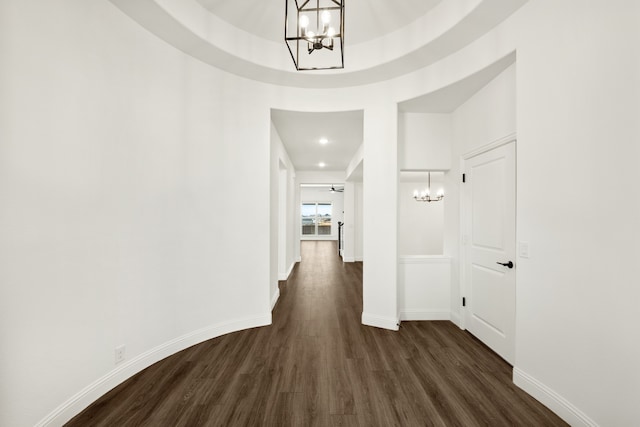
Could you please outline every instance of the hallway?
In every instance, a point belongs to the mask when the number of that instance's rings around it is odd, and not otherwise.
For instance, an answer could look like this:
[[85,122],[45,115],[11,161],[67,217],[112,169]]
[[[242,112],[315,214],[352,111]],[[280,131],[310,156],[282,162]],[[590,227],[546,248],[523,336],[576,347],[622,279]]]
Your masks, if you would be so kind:
[[273,313],[273,325],[229,334],[194,346],[159,362],[117,387],[69,422],[67,426],[371,426],[562,426],[564,422],[511,383],[511,367],[471,336],[449,322],[404,322],[397,333],[361,325],[362,301],[362,263],[343,263],[337,254],[336,242],[306,241],[301,244],[302,259],[287,281],[280,283],[281,295]]

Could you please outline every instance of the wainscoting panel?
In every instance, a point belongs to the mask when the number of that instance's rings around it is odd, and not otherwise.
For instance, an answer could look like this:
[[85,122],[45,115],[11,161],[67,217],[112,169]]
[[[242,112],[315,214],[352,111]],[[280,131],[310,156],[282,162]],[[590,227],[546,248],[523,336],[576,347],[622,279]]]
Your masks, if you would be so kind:
[[400,320],[451,320],[450,308],[451,278],[451,263],[450,258],[442,256],[401,256],[399,260],[398,270],[399,274],[398,289]]

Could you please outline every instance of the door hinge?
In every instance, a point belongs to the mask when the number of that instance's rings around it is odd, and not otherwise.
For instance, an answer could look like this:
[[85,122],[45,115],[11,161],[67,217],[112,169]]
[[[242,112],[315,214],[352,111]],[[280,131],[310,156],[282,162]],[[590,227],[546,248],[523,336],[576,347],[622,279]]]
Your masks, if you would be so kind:
[[464,172],[462,175],[462,182],[465,183],[466,181],[466,175]]
[[466,299],[464,296],[462,299],[462,306],[465,307],[466,307]]

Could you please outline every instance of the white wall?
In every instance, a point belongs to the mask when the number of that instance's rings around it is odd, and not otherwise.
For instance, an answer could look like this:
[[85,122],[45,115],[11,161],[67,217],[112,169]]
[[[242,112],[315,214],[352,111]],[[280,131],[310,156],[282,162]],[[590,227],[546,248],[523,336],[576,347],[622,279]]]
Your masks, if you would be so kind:
[[354,239],[355,243],[354,252],[355,261],[363,261],[364,257],[363,242],[363,183],[359,182],[354,183],[355,199],[355,220]]
[[[569,1],[541,0],[529,3],[516,18],[521,31],[517,67],[518,164],[517,237],[530,244],[530,257],[517,259],[517,326],[515,378],[519,384],[556,407],[558,402],[544,392],[551,390],[580,412],[560,411],[575,425],[628,426],[640,424],[640,369],[640,338],[637,315],[640,298],[640,250],[637,243],[640,237],[640,204],[638,194],[640,147],[640,64],[639,41],[640,3],[632,1],[592,1],[580,7]],[[595,199],[594,195],[606,195],[604,199]]]
[[[365,110],[363,207],[364,305],[363,322],[393,329],[397,312],[397,103],[445,87],[517,50],[517,93],[496,87],[487,100],[502,100],[483,111],[472,103],[453,114],[455,149],[446,188],[444,251],[452,261],[452,283],[457,284],[459,157],[468,150],[518,129],[518,238],[530,244],[531,258],[518,260],[516,381],[576,425],[634,425],[638,423],[640,341],[637,337],[638,249],[640,207],[637,193],[640,128],[637,120],[640,96],[637,25],[640,3],[622,0],[594,1],[579,7],[570,1],[536,0],[483,37],[433,65],[385,83],[351,88],[310,90],[263,85],[219,72],[170,48],[102,0],[91,2],[14,0],[0,2],[0,92],[0,229],[1,337],[0,425],[31,426],[83,389],[108,376],[113,386],[134,372],[136,368],[198,340],[232,330],[269,321],[269,216],[249,215],[255,207],[270,204],[269,108],[303,111]],[[113,348],[126,343],[128,362],[137,357],[140,364],[119,370],[113,364]],[[459,295],[452,293],[452,316],[458,314]],[[515,81],[514,69],[498,79]],[[608,194],[604,200],[594,201],[593,194]],[[98,396],[88,393],[80,404]]]
[[[270,204],[270,296],[271,306],[274,306],[279,296],[278,280],[286,280],[296,261],[296,254],[295,247],[298,235],[296,227],[295,215],[296,209],[295,205],[296,191],[295,180],[296,172],[275,126],[271,122],[270,131]],[[256,212],[260,212],[259,208]]]
[[[413,196],[414,190],[421,190],[427,187],[425,182],[399,182],[398,217],[398,256],[411,255],[443,255],[443,247],[444,228],[443,220],[444,208],[447,198],[439,202],[417,202]],[[442,185],[432,181],[432,192],[434,193]]]
[[398,188],[397,107],[393,105],[379,101],[364,110],[364,156],[366,164],[363,171],[363,250],[366,258],[363,267],[363,281],[369,285],[363,287],[363,305],[362,324],[394,330],[398,330],[399,318],[397,302],[397,198]]
[[[0,5],[0,39],[2,54],[0,73],[0,264],[0,353],[0,426],[32,426],[45,417],[56,426],[100,395],[141,368],[180,349],[225,332],[269,323],[269,216],[254,214],[269,203],[269,110],[257,84],[227,76],[178,51],[148,33],[106,1],[78,2],[3,1]],[[114,366],[114,347],[126,345],[126,362]],[[71,397],[84,390],[76,401]]]
[[439,114],[409,113],[403,112],[398,114],[398,127],[399,169],[404,170],[448,170],[451,166],[452,123],[450,114]]
[[462,170],[460,162],[463,155],[500,139],[516,133],[516,68],[515,64],[508,68],[469,99],[452,113],[452,131],[453,135],[452,156],[455,160],[450,171],[445,174],[445,187],[447,191],[444,208],[444,254],[452,259],[452,272],[451,303],[452,319],[458,323],[461,315],[461,307],[460,256],[460,191]]
[[345,182],[344,190],[344,222],[342,238],[341,256],[344,262],[355,262],[355,182]]

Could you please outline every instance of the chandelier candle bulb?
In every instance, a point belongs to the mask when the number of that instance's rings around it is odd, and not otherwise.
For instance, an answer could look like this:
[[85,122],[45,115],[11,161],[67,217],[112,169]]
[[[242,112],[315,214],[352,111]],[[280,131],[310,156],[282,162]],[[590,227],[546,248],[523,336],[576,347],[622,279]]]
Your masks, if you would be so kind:
[[309,24],[309,20],[307,16],[306,15],[302,15],[299,20],[300,32],[302,37],[306,37],[307,29],[307,28]]

